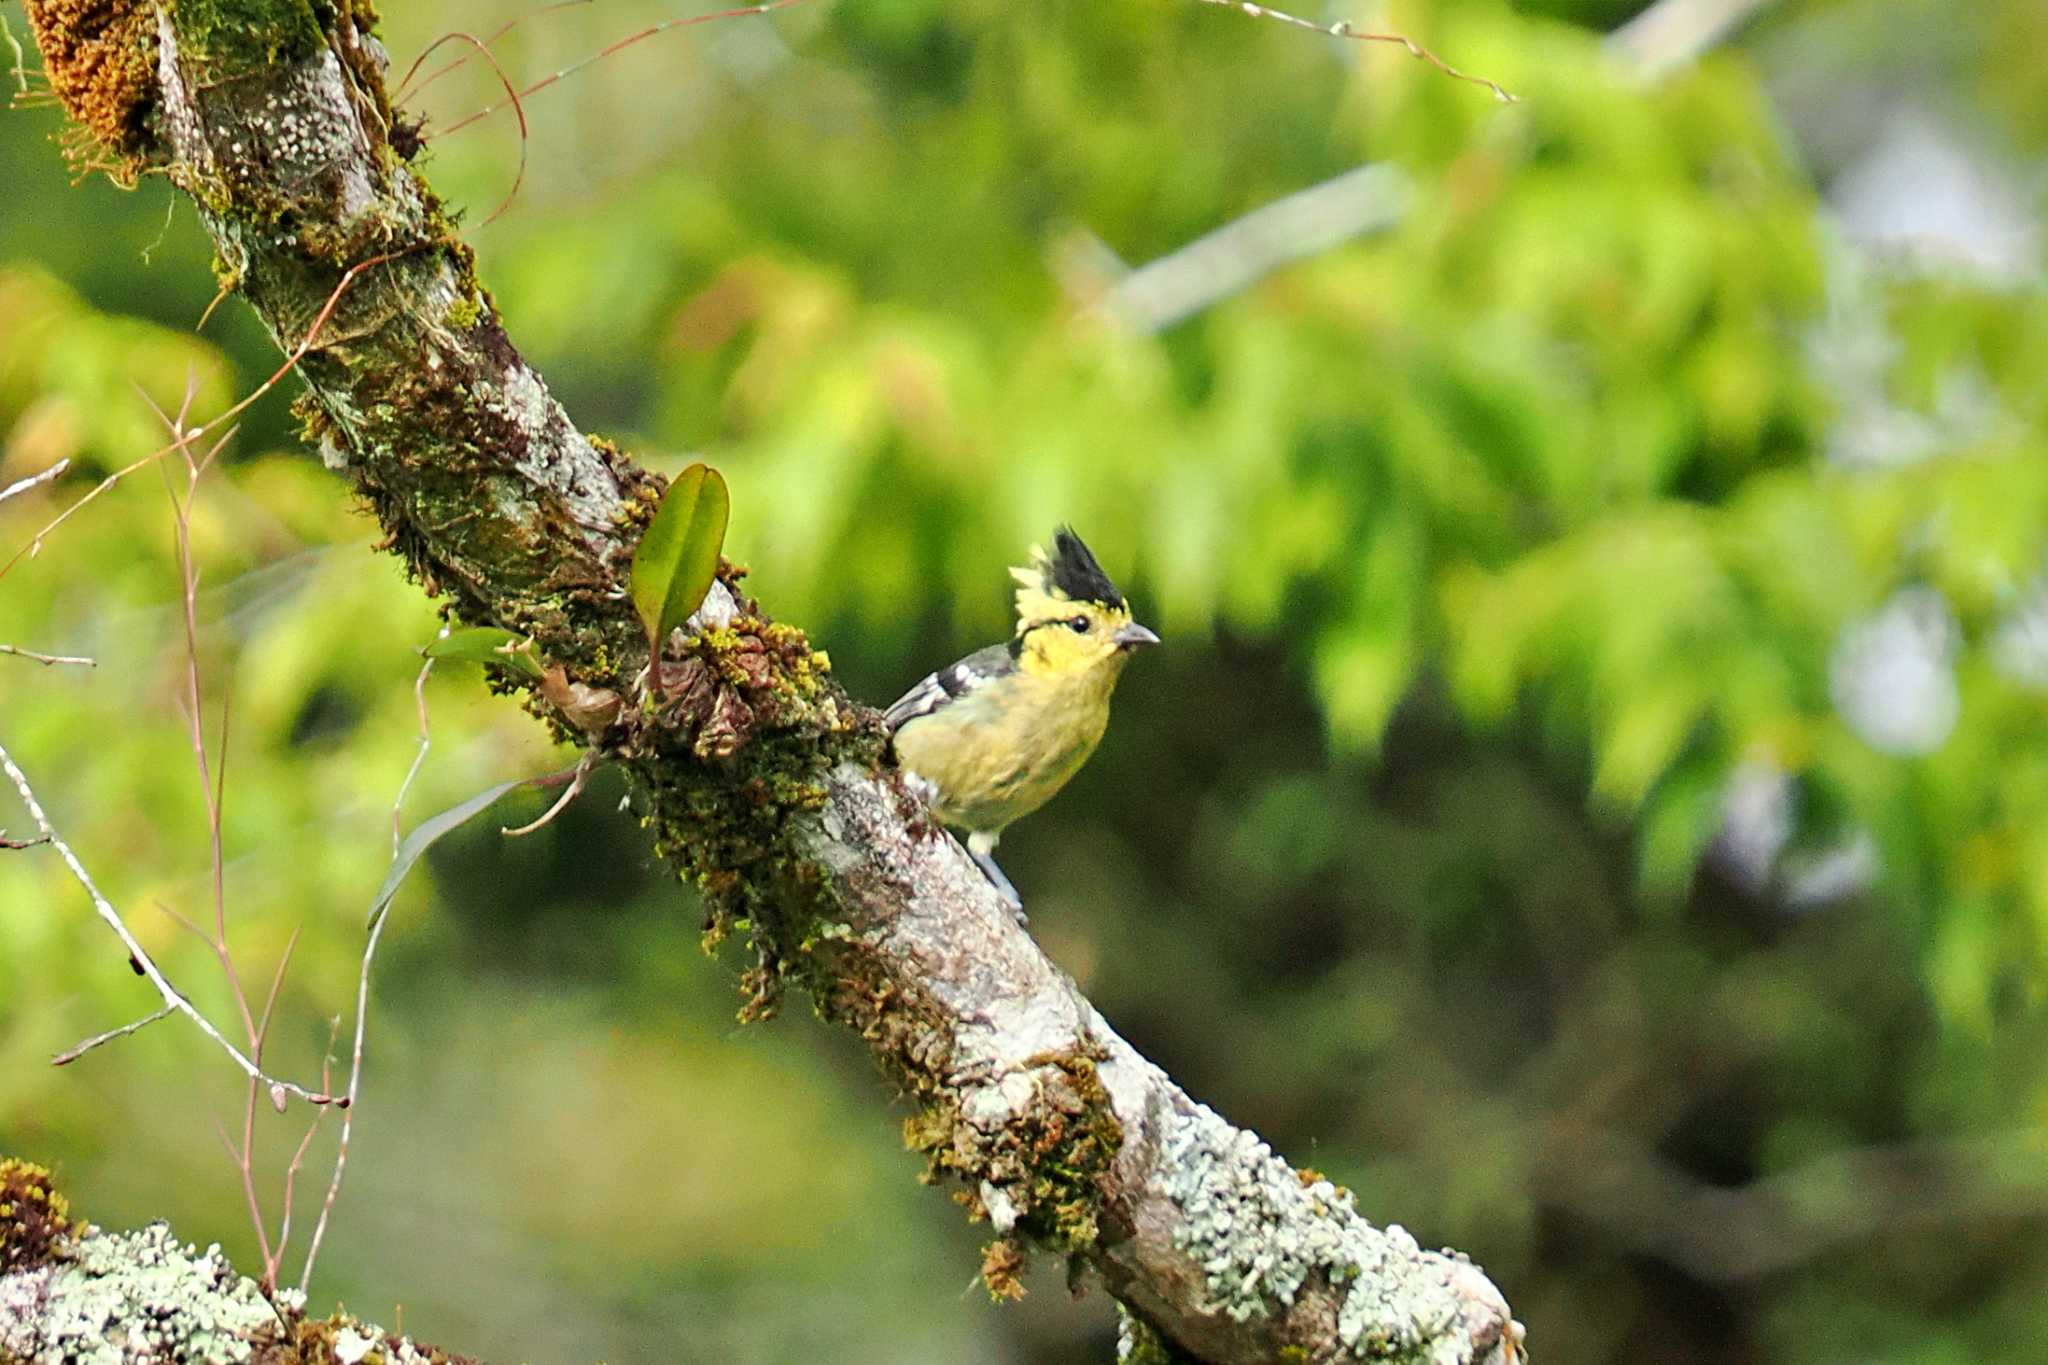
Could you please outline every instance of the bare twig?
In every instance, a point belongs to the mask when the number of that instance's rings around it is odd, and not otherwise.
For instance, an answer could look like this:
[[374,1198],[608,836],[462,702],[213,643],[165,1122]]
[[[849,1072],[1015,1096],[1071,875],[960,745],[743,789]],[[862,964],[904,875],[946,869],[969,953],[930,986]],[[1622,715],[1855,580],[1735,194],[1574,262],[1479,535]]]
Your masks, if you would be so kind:
[[[309,1243],[297,1289],[305,1293],[343,1182],[352,1133],[355,1104],[359,1091],[365,1046],[368,991],[372,964],[387,916],[379,915],[372,918],[360,965],[350,1073],[334,1167]],[[400,813],[405,797],[420,771],[431,745],[429,713],[424,689],[435,661],[428,657],[418,675],[414,687],[420,742],[392,806],[394,858],[402,846]],[[327,1077],[331,1060],[332,1034],[329,1061],[323,1061],[323,1078]]]
[[1219,302],[1279,268],[1317,254],[1356,237],[1393,227],[1405,212],[1409,197],[1408,177],[1396,166],[1375,164],[1360,167],[1256,209],[1177,250],[1127,273],[1108,290],[1102,301],[1109,311],[1140,331],[1160,331]]
[[[204,801],[208,828],[214,923],[209,942],[227,980],[241,1017],[252,1054],[260,1059],[260,1036],[229,947],[225,915],[225,867],[222,810],[222,786],[211,770],[204,739],[196,604],[199,575],[190,544],[190,509],[202,473],[235,432],[232,428],[218,439],[204,457],[195,459],[191,452],[192,433],[183,425],[196,391],[196,380],[188,374],[186,394],[175,418],[164,414],[144,392],[143,397],[174,436],[174,446],[183,456],[188,480],[182,500],[172,486],[170,470],[162,470],[172,505],[181,587],[186,653],[186,709],[188,735]],[[224,781],[228,710],[223,706],[221,776]]]
[[98,887],[70,845],[58,833],[23,772],[6,748],[0,743],[0,770],[6,773],[44,838],[59,852],[73,876],[92,900],[95,910],[124,946],[133,964],[158,992],[166,1007],[186,1016],[203,1034],[226,1053],[247,1077],[313,1104],[341,1103],[341,1097],[313,1091],[268,1075],[173,986],[127,926],[123,918]]
[[96,1048],[116,1039],[127,1036],[175,1012],[175,1006],[166,1005],[149,1015],[117,1028],[94,1036],[53,1057],[50,1065],[59,1067],[69,1064]]
[[507,102],[513,109],[519,125],[519,160],[513,183],[499,203],[479,226],[489,226],[509,208],[523,183],[527,168],[529,127],[519,91],[488,44],[496,38],[480,39],[467,32],[457,31],[448,33],[437,39],[422,52],[414,67],[443,44],[452,41],[466,42],[488,63],[507,95]]
[[46,654],[10,645],[0,644],[0,654],[28,659],[46,666],[57,665],[74,665],[88,667],[96,667],[96,661],[89,657],[56,655]]
[[4,14],[0,14],[0,37],[11,51],[13,64],[8,73],[12,77],[15,87],[15,96],[18,100],[31,94],[26,67],[26,54],[22,44],[13,32]]
[[[237,430],[232,426],[197,458],[185,422],[196,391],[196,378],[188,373],[186,392],[176,417],[164,414],[145,391],[142,395],[170,432],[184,463],[186,478],[182,496],[173,485],[170,469],[159,464],[172,505],[183,610],[188,737],[206,809],[214,918],[212,934],[202,934],[213,951],[241,1015],[251,1057],[260,1066],[275,1005],[300,934],[294,930],[276,966],[260,1018],[254,1017],[230,947],[225,905],[224,799],[232,706],[228,689],[223,688],[218,760],[210,764],[204,737],[197,603],[199,572],[191,546],[190,517],[201,479]],[[256,1109],[262,1086],[253,1076],[246,1084],[240,1145],[229,1143],[264,1267],[261,1282],[266,1294],[274,1291],[283,1246],[272,1246],[255,1178]],[[270,1092],[275,1107],[283,1111],[283,1095],[273,1086]]]
[[31,488],[50,482],[62,475],[69,468],[70,460],[67,456],[47,468],[17,481],[0,490],[0,503]]
[[1403,34],[1362,30],[1347,21],[1320,23],[1245,0],[1196,0],[1200,3],[1239,11],[1255,19],[1269,19],[1294,27],[1334,37],[1365,42],[1383,43],[1401,46],[1415,59],[1426,62],[1448,77],[1488,88],[1501,103],[1515,103],[1518,97],[1494,80],[1464,72],[1448,64],[1428,49]]
[[1607,48],[1627,61],[1641,80],[1654,81],[1693,60],[1716,45],[1753,14],[1768,5],[1772,0],[1659,0],[1607,35]]
[[152,904],[160,911],[173,920],[201,942],[210,945],[212,940],[209,934],[194,921],[169,905],[161,901],[153,900]]
[[[295,1205],[295,1183],[307,1152],[328,1110],[317,1108],[286,1170],[283,1194],[283,1205],[275,1253],[276,1261],[266,1264],[268,1284],[275,1289],[278,1266],[289,1244]],[[338,1015],[331,1020],[329,1042],[323,1054],[322,1069],[322,1089],[330,1088],[334,1044],[338,1034],[340,1019]]]
[[305,1293],[343,1181],[352,1133],[352,1125],[362,1072],[365,1045],[368,991],[373,960],[388,916],[378,916],[371,925],[360,965],[351,1064],[347,1092],[337,1102],[344,1112],[333,1174],[309,1243],[298,1286],[300,1292]]
[[[402,844],[402,831],[401,816],[403,803],[423,766],[431,745],[428,711],[424,688],[436,660],[428,657],[416,678],[414,689],[419,733],[419,742],[414,757],[402,782],[392,805],[391,817],[394,857]],[[445,626],[441,634],[448,633]]]
[[353,266],[338,280],[300,342],[287,355],[283,363],[265,381],[220,415],[183,433],[181,437],[111,473],[79,499],[35,533],[28,542],[0,566],[2,578],[22,560],[39,554],[45,539],[72,516],[130,474],[148,466],[239,416],[291,373],[311,350],[344,294],[365,271],[425,248],[422,242],[370,257]]
[[[254,1168],[255,1115],[258,1087],[252,1080],[245,1096],[243,1139],[237,1155],[237,1164],[250,1213],[257,1234],[259,1250],[264,1267],[261,1283],[267,1295],[276,1289],[276,1270],[282,1255],[281,1246],[273,1250],[262,1215],[261,1202],[255,1187]],[[260,1061],[277,999],[299,936],[299,930],[295,927],[277,964],[261,1015],[251,1032],[251,1053]]]
[[504,835],[514,837],[524,836],[547,826],[581,793],[599,757],[597,749],[587,750],[573,770],[567,787],[542,816],[527,824],[516,828],[506,827],[500,830]]
[[[516,92],[516,98],[528,97],[591,65],[640,42],[664,32],[718,21],[767,14],[807,2],[807,0],[768,0],[764,3],[667,20],[654,24],[618,40],[589,56],[551,73]],[[433,135],[439,137],[454,133],[507,107],[513,100],[490,105],[456,121]],[[1203,0],[1204,3],[1223,3],[1225,0]]]
[[[467,64],[471,55],[466,53],[436,70],[416,86],[411,84],[420,67],[438,44],[438,42],[422,52],[407,70],[404,77],[390,93],[389,100],[394,107],[401,105],[408,97],[416,96],[440,79]],[[591,5],[595,0],[558,0],[507,20],[482,40],[483,47],[490,47],[527,19],[561,10]]]

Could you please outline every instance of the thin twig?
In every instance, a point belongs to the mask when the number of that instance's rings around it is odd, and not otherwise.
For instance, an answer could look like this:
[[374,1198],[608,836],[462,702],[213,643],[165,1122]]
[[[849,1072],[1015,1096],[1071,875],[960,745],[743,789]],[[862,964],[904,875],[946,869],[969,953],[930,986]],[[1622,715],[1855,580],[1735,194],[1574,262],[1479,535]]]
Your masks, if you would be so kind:
[[175,1012],[175,1007],[167,1004],[151,1014],[130,1023],[94,1036],[53,1057],[50,1065],[59,1067],[69,1064],[98,1047],[122,1037],[127,1036]]
[[90,657],[54,655],[42,653],[10,645],[0,644],[0,654],[28,659],[46,666],[59,665],[74,665],[88,667],[96,667],[96,661]]
[[[266,1295],[274,1291],[276,1268],[282,1256],[282,1247],[273,1250],[262,1215],[260,1199],[255,1189],[254,1170],[255,1112],[258,1091],[257,1083],[250,1081],[245,1098],[243,1141],[237,1159],[246,1198],[258,1238],[259,1252],[265,1268],[261,1283]],[[260,1062],[277,999],[299,936],[299,929],[295,927],[277,964],[260,1018],[252,1030],[252,1055]]]
[[342,1125],[332,1177],[310,1240],[298,1287],[302,1294],[306,1292],[312,1271],[343,1181],[352,1133],[352,1124],[362,1071],[365,1042],[368,992],[372,963],[387,916],[381,916],[371,925],[360,967],[351,1067],[347,1093],[336,1102],[343,1110]]
[[153,899],[152,904],[160,911],[172,919],[201,942],[210,946],[212,942],[211,936],[195,922],[164,902]]
[[1428,49],[1400,33],[1362,30],[1343,20],[1325,24],[1244,0],[1197,0],[1198,3],[1239,11],[1255,19],[1268,19],[1308,31],[1355,41],[1392,44],[1403,47],[1413,58],[1426,62],[1448,77],[1488,88],[1501,103],[1517,103],[1519,98],[1493,79],[1470,74],[1451,66]]
[[598,757],[597,749],[588,749],[574,769],[567,787],[543,815],[528,824],[515,828],[501,828],[501,834],[512,837],[520,837],[536,831],[550,824],[582,791]]
[[[407,98],[419,95],[438,80],[467,64],[469,53],[459,57],[432,73],[416,87],[410,83],[438,42],[421,53],[407,70],[405,76],[390,93],[389,100],[394,107],[401,105]],[[490,47],[527,19],[561,10],[589,5],[596,0],[558,0],[507,20],[482,40],[484,47]]]
[[[285,1172],[282,1213],[275,1251],[276,1260],[267,1266],[269,1283],[274,1291],[278,1266],[283,1258],[290,1239],[295,1202],[295,1181],[311,1143],[318,1131],[327,1111],[317,1108]],[[330,1087],[333,1047],[338,1034],[340,1019],[337,1014],[331,1021],[329,1042],[323,1055],[322,1068],[322,1089]]]
[[519,158],[514,181],[499,203],[479,226],[489,226],[509,208],[523,183],[526,172],[530,131],[519,91],[489,46],[491,39],[481,39],[462,30],[443,34],[423,51],[419,60],[423,60],[444,43],[452,41],[466,42],[489,64],[507,96],[507,101],[513,109],[519,125]]
[[368,269],[423,249],[431,243],[417,243],[358,262],[341,276],[302,340],[267,379],[225,412],[185,433],[184,438],[156,450],[107,475],[95,487],[35,533],[31,540],[0,566],[2,578],[22,560],[39,554],[45,539],[72,516],[128,475],[156,462],[187,443],[207,434],[245,411],[289,375],[311,349],[348,288]]
[[15,94],[17,99],[31,94],[25,68],[26,54],[22,44],[14,34],[4,15],[0,13],[0,34],[12,54],[13,64],[9,72],[15,84]]
[[[569,76],[628,47],[664,32],[722,20],[762,15],[801,4],[807,0],[768,0],[764,3],[662,21],[629,35],[580,60],[560,69],[517,91],[518,98],[528,97]],[[507,107],[509,102],[500,102],[486,107],[460,119],[434,134],[436,138],[456,132]],[[1224,3],[1224,0],[1204,0],[1205,3]]]
[[[175,418],[165,415],[145,393],[143,397],[170,430],[186,464],[187,484],[182,501],[171,487],[169,470],[162,470],[173,508],[176,545],[181,582],[186,654],[186,707],[188,734],[205,806],[209,838],[214,921],[211,943],[241,1016],[251,1052],[260,1062],[260,1037],[228,943],[225,910],[223,823],[221,805],[204,742],[196,602],[199,575],[190,544],[190,507],[203,469],[233,433],[224,434],[203,460],[195,460],[190,451],[191,436],[184,424],[197,387],[194,378],[188,374],[187,391]],[[224,712],[222,739],[224,767],[226,733]]]
[[[419,731],[419,743],[412,761],[393,802],[391,816],[394,857],[398,852],[402,844],[401,814],[403,803],[422,768],[431,744],[428,712],[424,689],[435,662],[433,658],[427,658],[417,676],[414,689]],[[441,634],[447,634],[445,626]]]
[[[190,517],[203,475],[235,434],[232,426],[201,456],[195,458],[186,421],[197,390],[196,375],[188,371],[186,389],[176,417],[165,414],[145,391],[137,390],[170,432],[185,466],[186,478],[182,498],[173,484],[169,467],[159,465],[172,507],[183,611],[188,737],[205,806],[214,916],[210,945],[241,1015],[251,1058],[260,1067],[273,1010],[299,934],[295,929],[275,969],[260,1021],[253,1014],[230,946],[225,907],[224,802],[231,710],[229,691],[223,690],[218,761],[210,764],[203,732],[203,700],[196,604],[200,574],[191,548]],[[262,1285],[266,1294],[275,1289],[275,1273],[281,1254],[272,1247],[255,1176],[256,1110],[261,1084],[252,1077],[246,1084],[240,1145],[229,1143],[264,1267]],[[271,1093],[281,1111],[284,1098],[274,1087]]]
[[0,503],[31,488],[54,480],[62,475],[70,466],[70,458],[66,457],[40,472],[21,479],[0,490]]
[[[333,1172],[304,1258],[298,1289],[305,1294],[344,1179],[364,1058],[369,981],[374,957],[388,915],[379,915],[372,920],[360,965],[350,1072],[347,1093],[342,1101],[343,1115]],[[415,696],[421,741],[393,804],[394,857],[402,844],[398,817],[406,795],[418,774],[431,744],[428,708],[424,689],[435,660],[428,658],[415,680]],[[323,1062],[323,1078],[328,1076],[329,1062]]]
[[59,852],[73,876],[89,896],[99,916],[117,936],[137,969],[147,978],[167,1007],[186,1016],[204,1035],[223,1050],[248,1077],[313,1104],[342,1103],[342,1097],[312,1091],[268,1075],[172,985],[126,925],[122,917],[98,887],[69,844],[58,833],[26,777],[5,747],[0,743],[0,770],[6,773],[43,836]]

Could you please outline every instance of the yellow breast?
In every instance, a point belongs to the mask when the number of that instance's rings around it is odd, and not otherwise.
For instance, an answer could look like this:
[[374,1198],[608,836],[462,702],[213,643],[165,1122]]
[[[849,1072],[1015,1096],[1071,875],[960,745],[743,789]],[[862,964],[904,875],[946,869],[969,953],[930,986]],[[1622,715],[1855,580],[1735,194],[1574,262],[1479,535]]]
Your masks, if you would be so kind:
[[938,788],[932,811],[942,822],[973,831],[995,833],[1044,804],[1068,782],[1094,751],[1106,728],[1113,677],[1050,678],[1019,671],[995,685],[961,697],[934,713],[904,724],[894,737],[896,752],[903,765]]

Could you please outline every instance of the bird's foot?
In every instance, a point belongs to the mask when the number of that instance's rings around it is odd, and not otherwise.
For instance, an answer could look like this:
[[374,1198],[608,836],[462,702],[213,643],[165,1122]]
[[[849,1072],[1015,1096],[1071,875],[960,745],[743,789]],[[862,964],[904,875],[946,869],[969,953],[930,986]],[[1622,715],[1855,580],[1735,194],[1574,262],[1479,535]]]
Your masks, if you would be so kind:
[[1011,910],[1020,926],[1029,924],[1019,894],[990,854],[971,850],[970,854],[998,893]]

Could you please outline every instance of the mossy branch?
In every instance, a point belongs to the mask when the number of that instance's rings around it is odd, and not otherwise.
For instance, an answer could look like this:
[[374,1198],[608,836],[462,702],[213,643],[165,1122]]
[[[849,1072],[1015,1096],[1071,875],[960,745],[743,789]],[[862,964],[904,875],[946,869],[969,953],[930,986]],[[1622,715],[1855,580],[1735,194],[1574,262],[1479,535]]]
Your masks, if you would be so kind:
[[215,1247],[203,1252],[178,1241],[162,1221],[136,1232],[113,1233],[70,1218],[64,1197],[52,1189],[48,1171],[13,1159],[0,1159],[0,1361],[124,1362],[138,1359],[252,1365],[310,1365],[378,1359],[397,1365],[473,1365],[468,1358],[450,1355],[342,1313],[310,1319],[295,1291],[268,1298],[256,1281],[237,1273]]
[[[1186,1095],[1118,1036],[1041,951],[886,761],[876,713],[848,699],[798,629],[772,623],[725,566],[688,633],[650,642],[628,594],[631,555],[660,498],[662,481],[576,428],[512,345],[447,212],[406,159],[411,140],[390,108],[367,0],[29,0],[38,40],[72,116],[123,174],[163,173],[193,198],[229,278],[287,352],[303,344],[305,436],[365,500],[416,580],[471,625],[501,627],[529,640],[545,676],[510,683],[555,731],[623,765],[640,793],[659,852],[706,891],[716,930],[745,924],[759,963],[748,975],[754,1012],[772,1011],[788,983],[807,991],[822,1016],[857,1031],[917,1109],[906,1136],[997,1235],[986,1256],[993,1290],[1007,1291],[1024,1252],[1049,1249],[1097,1273],[1156,1351],[1207,1362],[1378,1360],[1505,1365],[1520,1358],[1520,1332],[1498,1290],[1461,1256],[1424,1252],[1400,1228],[1375,1229],[1328,1183],[1301,1173]],[[650,711],[617,703],[645,694],[659,701]]]

